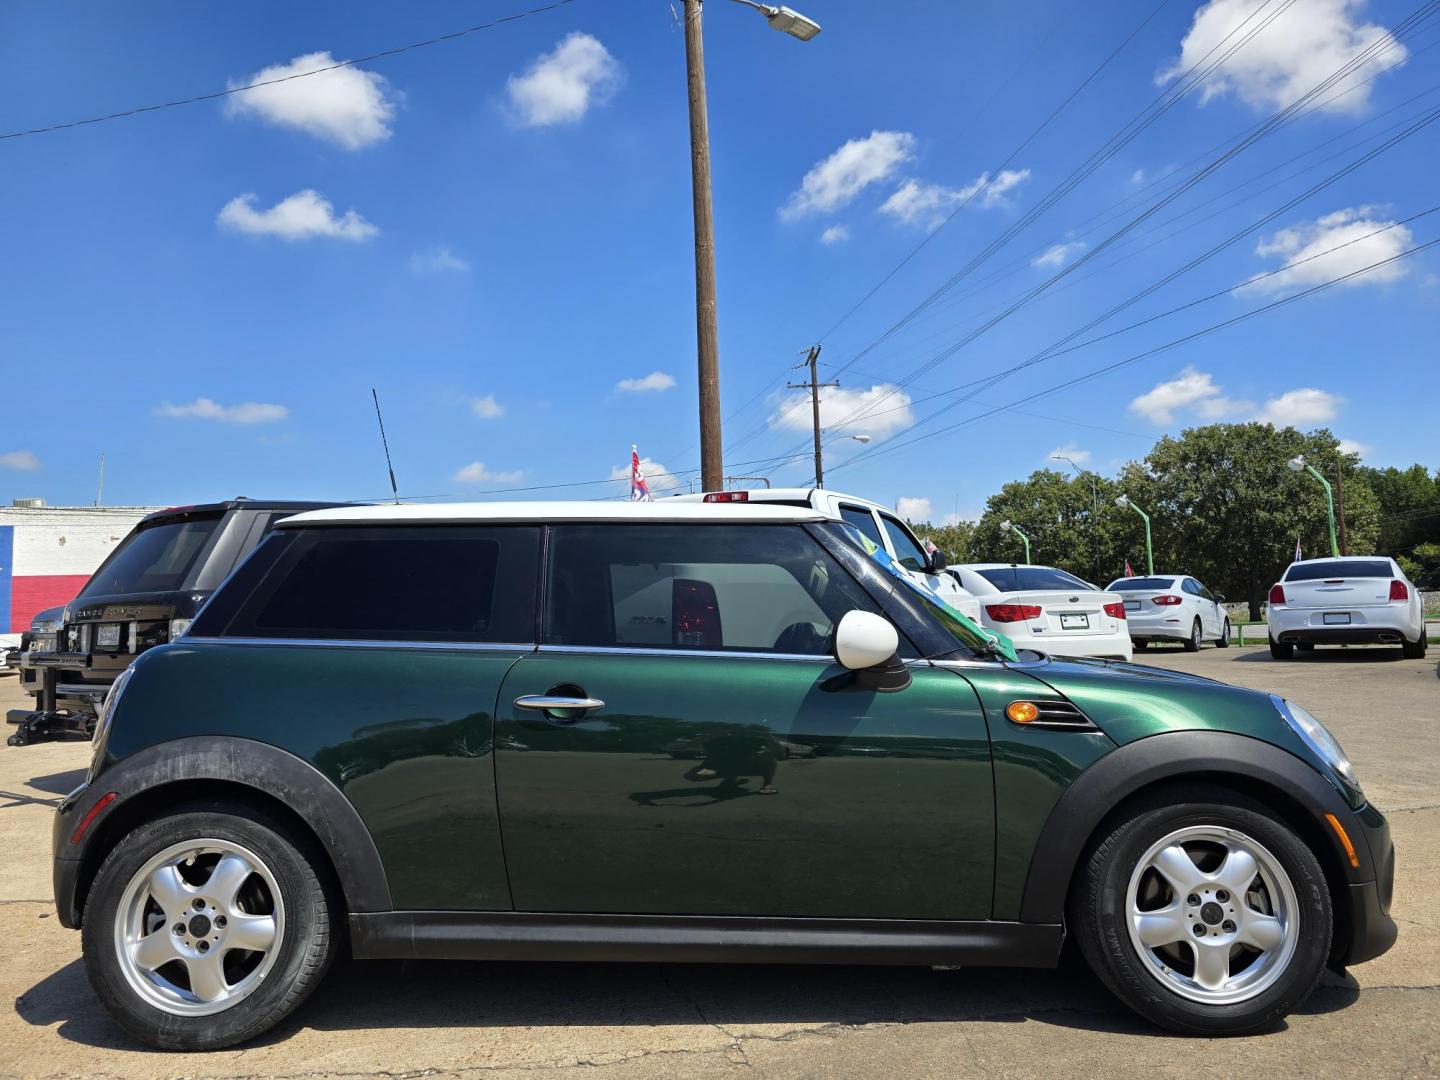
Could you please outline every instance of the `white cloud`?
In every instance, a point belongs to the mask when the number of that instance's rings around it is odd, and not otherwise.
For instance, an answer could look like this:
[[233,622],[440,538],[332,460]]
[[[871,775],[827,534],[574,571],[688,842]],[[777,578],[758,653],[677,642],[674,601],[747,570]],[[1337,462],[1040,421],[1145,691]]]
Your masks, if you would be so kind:
[[623,379],[616,384],[616,391],[628,393],[658,392],[673,388],[676,384],[675,378],[667,373],[656,371],[642,377]]
[[40,467],[40,459],[33,452],[26,450],[17,450],[8,452],[0,453],[0,468],[22,471],[37,471]]
[[470,404],[472,412],[481,419],[495,419],[504,415],[505,410],[492,393],[479,397],[471,399]]
[[[1292,104],[1337,71],[1364,54],[1368,57],[1319,96],[1335,112],[1360,112],[1368,105],[1372,84],[1364,85],[1375,75],[1406,60],[1407,52],[1384,27],[1360,21],[1364,0],[1307,0],[1259,31],[1208,77],[1200,88],[1202,102],[1232,92],[1254,109],[1269,111]],[[1210,0],[1198,9],[1182,43],[1179,57],[1157,77],[1157,85],[1170,82],[1210,55],[1219,55],[1228,35],[1236,33],[1230,44],[1262,23],[1265,15],[1250,17],[1257,11],[1253,0]]]
[[288,418],[288,410],[284,405],[253,402],[245,402],[230,406],[223,406],[208,397],[200,397],[189,403],[177,405],[166,402],[156,408],[153,413],[158,416],[175,419],[199,419],[240,424],[252,424],[277,422]]
[[[916,421],[910,408],[911,397],[891,384],[877,384],[867,389],[833,388],[821,390],[820,415],[822,429],[835,429],[838,434],[867,434],[878,439],[909,427]],[[777,411],[768,419],[771,428],[808,432],[812,431],[812,414],[809,392],[805,391],[781,399]],[[865,409],[867,414],[840,424],[846,417],[860,409]]]
[[470,264],[465,259],[454,254],[448,246],[440,245],[426,251],[413,254],[408,261],[408,267],[411,273],[421,276],[445,273],[462,273],[470,271]]
[[849,140],[833,153],[810,169],[780,211],[782,219],[795,219],[809,214],[831,212],[849,203],[866,187],[889,178],[900,164],[914,156],[915,137],[911,133],[875,130],[867,138]]
[[1130,175],[1130,183],[1135,186],[1143,185],[1148,177],[1145,168],[1138,168]]
[[1371,454],[1373,448],[1369,445],[1352,439],[1340,439],[1338,445],[1339,453],[1358,455],[1362,460]]
[[255,208],[256,197],[252,192],[237,196],[224,206],[217,217],[218,224],[235,231],[255,235],[269,235],[292,241],[321,237],[358,241],[368,240],[379,234],[378,228],[364,219],[353,208],[337,219],[332,203],[312,189],[305,189],[290,196],[269,209],[259,210]]
[[1315,388],[1298,388],[1269,399],[1256,419],[1280,427],[1293,426],[1299,428],[1312,426],[1326,422],[1334,418],[1345,399],[1341,396]]
[[1059,242],[1032,260],[1032,266],[1040,268],[1060,268],[1073,256],[1084,250],[1087,246],[1083,241]]
[[295,58],[288,64],[271,66],[239,80],[230,80],[229,88],[276,80],[289,80],[233,94],[227,99],[226,112],[230,117],[252,115],[279,126],[293,128],[352,150],[388,139],[395,110],[394,102],[386,96],[387,82],[381,75],[351,66],[297,78],[288,78],[337,64],[329,52],[317,52]]
[[[653,496],[667,491],[678,490],[682,485],[680,480],[663,465],[647,457],[641,457],[641,467],[648,486]],[[628,463],[613,467],[610,471],[610,480],[629,480],[632,466]]]
[[977,523],[983,515],[983,511],[977,510],[948,513],[942,516],[939,524],[943,526],[956,525],[963,523]]
[[913,522],[930,522],[933,516],[933,507],[930,499],[921,497],[899,497],[896,504],[896,513],[903,519]]
[[524,470],[496,472],[489,469],[483,462],[476,461],[462,467],[454,474],[453,481],[462,484],[492,483],[502,485],[514,484],[524,477]]
[[509,76],[507,90],[514,112],[520,123],[526,126],[545,126],[579,122],[592,105],[603,105],[617,91],[624,79],[624,69],[597,38],[582,32],[572,32],[551,51],[538,57],[523,74]]
[[820,235],[820,242],[826,246],[830,246],[847,241],[850,234],[848,226],[844,224],[835,224],[826,228]]
[[972,199],[975,205],[987,208],[1008,204],[1006,194],[1030,176],[1030,170],[1004,170],[991,179],[988,173],[983,173],[968,185],[954,189],[909,179],[905,180],[879,209],[905,223],[931,228],[940,224],[954,208]]
[[1213,420],[1250,411],[1254,408],[1254,403],[1227,398],[1209,373],[1199,372],[1192,366],[1186,366],[1174,379],[1161,383],[1133,400],[1127,407],[1158,425],[1167,425],[1173,422],[1175,412],[1184,409],[1192,410],[1204,419]]
[[[1072,442],[1055,448],[1047,457],[1047,462],[1062,456],[1072,459],[1078,465],[1083,466],[1092,458],[1091,450],[1079,448],[1076,443]],[[1063,466],[1064,462],[1058,463]]]
[[[1262,257],[1280,256],[1283,262],[1280,272],[1253,278],[1234,289],[1236,295],[1257,294],[1266,295],[1309,287],[1353,273],[1400,254],[1410,246],[1414,236],[1408,227],[1376,218],[1372,207],[1346,208],[1308,222],[1280,230],[1259,242],[1255,253]],[[1409,271],[1405,263],[1397,261],[1376,268],[1341,283],[1345,286],[1390,283],[1402,277]]]

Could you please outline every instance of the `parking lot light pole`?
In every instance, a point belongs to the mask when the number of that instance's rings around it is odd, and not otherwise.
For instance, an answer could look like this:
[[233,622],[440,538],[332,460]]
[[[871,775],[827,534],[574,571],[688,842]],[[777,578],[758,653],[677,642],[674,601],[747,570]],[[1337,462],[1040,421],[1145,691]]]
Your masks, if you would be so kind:
[[[703,49],[702,20],[702,0],[684,0],[684,30],[689,107],[696,276],[697,358],[702,487],[715,492],[724,488],[724,474],[718,364],[718,324],[708,118]],[[759,11],[773,27],[805,42],[820,32],[820,25],[785,7],[775,7],[750,0],[738,0]]]
[[1133,509],[1144,521],[1147,562],[1147,576],[1154,576],[1152,537],[1150,517],[1147,513],[1131,501],[1126,495],[1122,494],[1116,498],[1115,503],[1118,507]]
[[1304,455],[1298,455],[1287,463],[1294,472],[1307,471],[1321,484],[1325,491],[1327,502],[1329,531],[1332,555],[1337,558],[1341,555],[1337,535],[1335,504],[1332,486],[1322,473],[1308,463]]
[[1018,527],[1009,520],[1005,520],[1000,523],[1001,528],[1013,532],[1021,538],[1024,544],[1025,556],[1025,561],[1028,565],[1031,561],[1031,542],[1029,537]]
[[1100,559],[1100,541],[1097,524],[1098,518],[1098,490],[1096,474],[1082,469],[1071,457],[1061,454],[1051,454],[1052,459],[1065,461],[1071,465],[1079,477],[1088,477],[1092,491],[1092,512],[1090,523],[1093,535],[1094,551],[1094,557],[1092,565],[1092,577],[1097,580],[1101,574]]

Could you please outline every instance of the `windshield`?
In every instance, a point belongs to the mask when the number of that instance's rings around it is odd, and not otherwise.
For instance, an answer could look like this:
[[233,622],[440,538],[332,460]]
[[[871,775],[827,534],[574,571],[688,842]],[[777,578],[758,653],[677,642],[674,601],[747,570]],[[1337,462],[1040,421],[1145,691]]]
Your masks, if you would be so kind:
[[933,590],[917,582],[881,547],[847,522],[840,526],[843,533],[885,569],[912,594],[921,600],[925,607],[955,640],[974,652],[998,654],[1011,661],[1018,660],[1018,655],[1008,639],[988,631],[948,604]]
[[220,523],[221,515],[164,521],[148,526],[143,525],[130,535],[92,577],[77,598],[135,593],[174,591],[182,588],[201,551]]
[[1054,568],[1021,566],[979,569],[975,571],[1002,592],[1033,591],[1066,591],[1081,590],[1094,591],[1094,587],[1064,572]]
[[1156,590],[1172,588],[1175,579],[1166,577],[1133,577],[1119,579],[1111,584],[1108,591],[1122,592],[1129,591]]
[[1283,580],[1290,581],[1303,581],[1354,578],[1389,578],[1395,575],[1389,562],[1381,560],[1334,560],[1322,562],[1292,564]]

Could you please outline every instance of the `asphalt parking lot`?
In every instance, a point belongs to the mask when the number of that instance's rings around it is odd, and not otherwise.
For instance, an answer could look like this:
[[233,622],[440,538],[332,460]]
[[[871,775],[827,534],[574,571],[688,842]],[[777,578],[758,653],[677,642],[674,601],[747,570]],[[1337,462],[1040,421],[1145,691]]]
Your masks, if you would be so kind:
[[[10,1004],[0,1016],[0,1076],[252,1077],[584,1074],[588,1076],[869,1076],[1433,1076],[1440,1075],[1440,739],[1440,659],[1402,661],[1398,649],[1323,650],[1284,664],[1273,662],[1264,648],[1206,649],[1197,655],[1154,648],[1136,659],[1291,696],[1327,722],[1345,745],[1372,800],[1390,815],[1399,856],[1394,911],[1402,936],[1392,952],[1341,977],[1329,974],[1311,1000],[1281,1028],[1264,1036],[1212,1041],[1178,1038],[1151,1028],[1120,1007],[1077,962],[1057,972],[856,968],[347,963],[338,968],[296,1017],[256,1045],[208,1055],[169,1055],[137,1049],[105,1016],[85,980],[77,935],[57,926],[49,895],[49,814],[56,801],[82,778],[88,745],[58,744],[0,751],[0,992]],[[22,703],[15,678],[0,677],[0,710]]]

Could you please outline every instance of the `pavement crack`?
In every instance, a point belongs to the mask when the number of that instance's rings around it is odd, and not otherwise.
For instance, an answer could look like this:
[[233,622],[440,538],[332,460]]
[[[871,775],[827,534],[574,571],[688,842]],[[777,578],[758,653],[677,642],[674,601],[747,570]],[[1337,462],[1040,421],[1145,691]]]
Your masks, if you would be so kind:
[[751,1069],[751,1063],[740,1038],[720,1024],[710,1018],[697,998],[679,989],[672,980],[667,968],[661,967],[660,972],[661,980],[672,993],[692,1006],[702,1023],[713,1028],[728,1040],[727,1059]]

